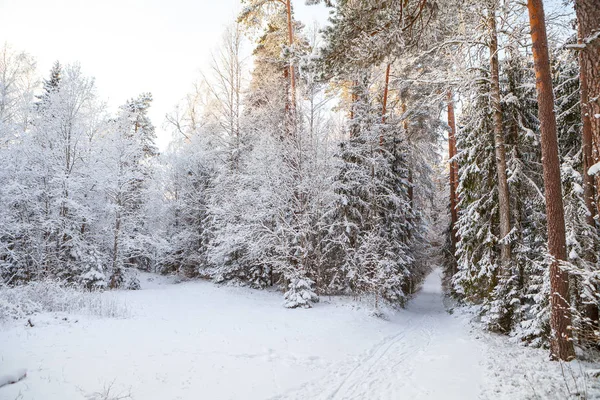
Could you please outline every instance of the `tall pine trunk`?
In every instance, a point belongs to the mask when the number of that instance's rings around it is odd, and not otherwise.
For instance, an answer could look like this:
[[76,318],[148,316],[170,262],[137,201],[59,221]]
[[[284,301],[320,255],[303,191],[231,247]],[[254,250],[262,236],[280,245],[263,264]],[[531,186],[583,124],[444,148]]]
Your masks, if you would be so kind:
[[[295,70],[292,60],[289,66],[290,92],[290,97],[291,110],[292,117],[295,113],[296,101],[295,97],[296,93]],[[288,44],[292,49],[294,42],[294,36],[292,16],[291,0],[286,0],[287,27],[288,31]]]
[[494,137],[496,164],[498,183],[499,211],[500,225],[500,239],[504,241],[500,244],[501,252],[501,260],[503,267],[502,274],[510,262],[511,258],[511,248],[510,244],[506,242],[511,229],[510,218],[510,199],[507,175],[507,170],[503,124],[503,118],[501,106],[501,98],[499,78],[498,44],[495,9],[491,8],[488,11],[488,17],[490,33],[490,57],[491,79],[491,100],[493,112]]
[[[450,232],[451,247],[452,257],[455,257],[456,247],[458,239],[457,229],[458,213],[458,196],[457,192],[458,178],[458,168],[457,161],[452,159],[457,155],[456,140],[456,129],[453,97],[452,90],[448,90],[448,102],[447,106],[448,118],[448,123],[450,128],[448,140],[449,160],[450,160],[449,167],[450,206],[450,215],[451,217]],[[456,272],[456,263],[452,262],[451,266],[452,268],[451,272],[453,276]]]
[[[415,185],[414,186],[413,171],[412,166],[409,166],[408,171],[408,195],[410,210],[410,216],[406,219],[410,227],[413,223],[413,219],[412,217],[415,213],[414,189]],[[402,119],[402,126],[404,131],[407,138],[410,138],[409,131],[409,122],[407,116],[407,108],[406,104],[403,100],[401,105]],[[407,237],[410,238],[411,234],[410,228]],[[412,281],[409,280],[410,284],[412,289]]]
[[[385,75],[384,90],[382,102],[382,124],[385,124],[387,119],[387,108],[389,89],[389,83],[391,67],[391,64],[387,64]],[[382,132],[379,139],[380,143],[380,146],[383,146],[384,141],[383,132]]]
[[[581,44],[584,46],[579,55],[581,76],[582,100],[582,110],[584,117],[584,135],[587,123],[592,140],[593,150],[593,159],[594,163],[600,162],[600,118],[595,117],[600,115],[600,1],[596,0],[576,0],[575,8],[579,27],[579,33]],[[596,175],[596,189],[600,188],[600,175]],[[587,98],[583,99],[583,90],[585,89]],[[600,212],[600,198],[596,206]]]
[[[588,213],[587,221],[592,227],[596,226],[594,216],[600,207],[600,203],[596,203],[594,188],[594,178],[587,173],[589,169],[594,163],[599,161],[600,127],[600,120],[594,115],[600,113],[598,109],[600,92],[600,37],[591,42],[586,43],[596,31],[600,35],[600,2],[596,0],[576,0],[576,10],[578,22],[578,44],[585,47],[579,52],[581,109],[583,126],[582,148],[583,166],[583,178],[585,202]],[[597,304],[586,304],[584,308],[584,316],[590,320],[594,328],[598,328],[599,312]],[[596,254],[586,255],[591,262],[596,262]],[[596,101],[590,102],[590,88],[592,96]],[[593,152],[595,142],[596,152]]]
[[[350,121],[354,120],[355,116],[355,109],[359,98],[358,95],[358,87],[359,83],[358,78],[352,81],[351,94],[351,103],[349,117]],[[356,125],[351,125],[353,126],[349,133],[350,138],[357,136],[358,132]]]
[[[579,52],[580,76],[580,100],[583,126],[582,131],[582,150],[583,172],[583,179],[585,203],[589,213],[587,220],[590,225],[595,226],[594,215],[596,214],[595,209],[594,182],[592,177],[587,172],[594,163],[593,158],[592,126],[588,104],[589,100],[588,93],[587,75],[583,53]],[[579,43],[582,42],[580,36]]]
[[551,331],[551,356],[555,359],[568,361],[575,358],[574,349],[571,334],[571,321],[568,273],[562,270],[559,264],[566,259],[566,241],[564,211],[562,193],[556,123],[554,111],[554,99],[548,49],[544,10],[542,0],[528,0],[528,5],[535,70],[538,105],[538,114],[540,122],[543,172],[545,191],[548,237],[548,248],[552,258],[550,268],[550,278],[551,292],[550,297],[551,315],[550,319]]

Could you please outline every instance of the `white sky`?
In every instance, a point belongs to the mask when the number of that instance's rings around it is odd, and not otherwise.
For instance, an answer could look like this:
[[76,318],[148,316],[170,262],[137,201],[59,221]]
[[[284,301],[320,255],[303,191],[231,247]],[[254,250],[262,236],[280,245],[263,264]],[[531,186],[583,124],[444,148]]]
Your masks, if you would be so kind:
[[[99,95],[113,108],[142,92],[150,91],[155,96],[151,114],[159,136],[159,147],[164,148],[171,137],[162,128],[164,117],[190,89],[193,82],[198,78],[200,70],[206,68],[211,52],[219,43],[224,28],[235,19],[240,7],[240,0],[11,0],[0,0],[0,43],[6,42],[16,50],[26,51],[37,59],[39,75],[46,78],[54,61],[58,60],[63,64],[79,61],[85,74],[95,77]],[[322,25],[327,20],[327,11],[321,6],[306,7],[303,0],[293,0],[297,18],[309,26],[316,20]]]

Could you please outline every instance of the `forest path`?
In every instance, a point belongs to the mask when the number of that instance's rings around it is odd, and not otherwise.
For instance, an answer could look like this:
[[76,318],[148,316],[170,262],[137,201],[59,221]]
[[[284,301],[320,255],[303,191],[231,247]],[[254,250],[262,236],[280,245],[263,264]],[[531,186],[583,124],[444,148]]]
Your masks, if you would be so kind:
[[404,312],[395,317],[391,322],[397,324],[397,333],[387,337],[357,358],[329,367],[329,374],[319,380],[307,383],[294,392],[275,397],[275,399],[402,399],[479,399],[484,378],[483,369],[483,347],[469,333],[465,323],[449,314],[444,307],[440,270],[434,270],[427,278],[422,288]]

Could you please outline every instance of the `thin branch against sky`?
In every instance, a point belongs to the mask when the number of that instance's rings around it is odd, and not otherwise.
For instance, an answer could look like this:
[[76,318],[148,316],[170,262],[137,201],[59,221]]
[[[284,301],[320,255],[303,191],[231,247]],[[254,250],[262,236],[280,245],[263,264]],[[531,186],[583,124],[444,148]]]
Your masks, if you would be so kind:
[[[154,99],[150,115],[158,130],[159,147],[165,148],[171,135],[163,129],[164,116],[189,92],[194,81],[199,78],[199,71],[208,68],[210,53],[218,43],[226,26],[234,21],[240,8],[240,0],[109,0],[101,1],[59,0],[0,0],[0,42],[6,42],[16,49],[28,52],[37,60],[38,73],[45,78],[56,59],[63,63],[80,62],[85,73],[94,77],[101,97],[107,99],[111,110],[142,92],[152,92]],[[303,1],[295,1],[298,19],[310,25],[316,19],[321,25],[327,20],[327,13],[323,6],[306,7]]]

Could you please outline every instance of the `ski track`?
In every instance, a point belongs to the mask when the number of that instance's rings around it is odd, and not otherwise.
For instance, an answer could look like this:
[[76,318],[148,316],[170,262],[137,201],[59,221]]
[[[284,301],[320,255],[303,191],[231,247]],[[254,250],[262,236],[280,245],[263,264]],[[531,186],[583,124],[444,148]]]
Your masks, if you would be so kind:
[[311,399],[327,400],[392,399],[480,399],[481,386],[483,379],[483,350],[480,343],[472,338],[463,322],[447,313],[444,306],[441,285],[441,270],[435,270],[427,278],[421,290],[398,319],[391,321],[398,325],[398,333],[388,337],[373,347],[357,360],[351,360],[339,365],[333,365],[329,367],[330,372],[320,379],[302,385],[297,389],[273,398],[278,400]]

